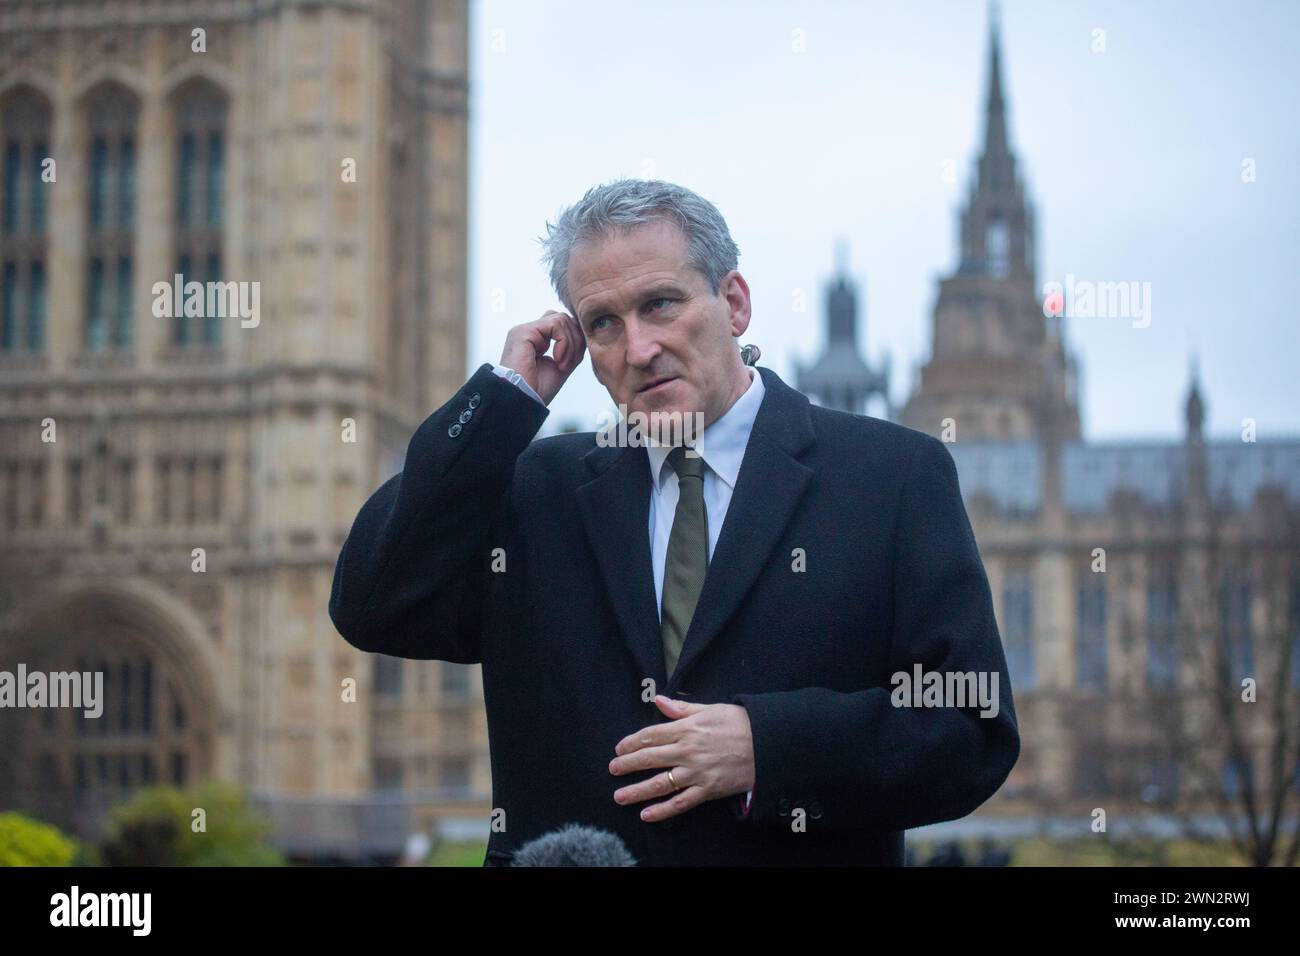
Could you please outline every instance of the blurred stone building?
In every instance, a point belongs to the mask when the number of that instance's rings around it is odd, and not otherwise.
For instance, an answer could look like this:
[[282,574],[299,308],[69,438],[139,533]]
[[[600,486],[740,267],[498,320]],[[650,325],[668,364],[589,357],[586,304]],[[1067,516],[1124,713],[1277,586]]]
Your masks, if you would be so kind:
[[[1210,442],[1203,432],[1205,400],[1194,370],[1183,403],[1185,430],[1182,441],[1088,443],[1080,430],[1077,362],[1067,350],[1060,311],[1039,296],[1033,215],[1009,140],[996,25],[990,43],[983,147],[960,222],[958,269],[940,282],[932,320],[932,352],[899,420],[948,442],[989,578],[1022,728],[1022,756],[1005,786],[982,813],[1063,816],[1084,820],[1092,806],[1186,813],[1214,812],[1220,799],[1254,804],[1266,817],[1279,790],[1300,789],[1294,738],[1300,712],[1300,439],[1261,439],[1244,426],[1242,437]],[[828,291],[827,351],[806,383],[821,403],[858,413],[878,380],[858,359],[848,328],[857,324],[852,289],[841,274]],[[1255,680],[1270,704],[1241,708],[1241,682]]]
[[[0,810],[19,807],[91,834],[105,807],[150,781],[188,784],[214,777],[242,783],[271,814],[289,853],[347,858],[394,852],[435,808],[485,816],[490,785],[479,681],[470,667],[362,656],[338,638],[326,609],[338,547],[365,497],[400,466],[408,437],[466,378],[467,14],[465,0],[388,0],[93,2],[53,0],[0,4],[0,566],[0,669],[103,670],[107,711],[96,721],[67,710],[0,711]],[[188,281],[228,283],[259,309],[233,314],[205,291],[206,312],[171,315],[166,307],[176,273]]]

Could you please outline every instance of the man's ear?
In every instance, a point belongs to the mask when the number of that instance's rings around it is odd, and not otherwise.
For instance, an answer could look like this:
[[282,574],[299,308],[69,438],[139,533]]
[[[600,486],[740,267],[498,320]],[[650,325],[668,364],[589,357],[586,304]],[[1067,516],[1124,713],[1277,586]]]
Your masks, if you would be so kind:
[[746,333],[752,317],[752,309],[749,287],[741,274],[734,270],[724,278],[719,293],[720,297],[724,299],[729,312],[728,321],[732,336],[737,338]]

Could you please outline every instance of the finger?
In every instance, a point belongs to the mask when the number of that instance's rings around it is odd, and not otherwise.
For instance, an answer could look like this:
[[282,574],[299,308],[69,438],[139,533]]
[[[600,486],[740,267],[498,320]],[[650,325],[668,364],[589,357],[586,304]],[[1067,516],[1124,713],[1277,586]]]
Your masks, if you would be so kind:
[[619,775],[661,767],[672,767],[682,760],[682,753],[674,742],[665,745],[646,747],[615,758],[610,762],[609,769],[612,774]]
[[707,705],[691,703],[677,700],[661,695],[657,695],[654,701],[657,708],[668,717],[675,718],[681,718],[704,710]]
[[705,789],[701,786],[692,786],[683,789],[670,799],[654,804],[643,809],[640,814],[641,819],[646,822],[658,822],[678,815],[687,811],[704,802],[707,797]]
[[576,368],[581,362],[586,350],[586,345],[585,336],[581,326],[576,317],[571,316],[567,316],[571,330],[572,340],[575,346],[572,353],[572,362],[573,368]]
[[676,741],[680,735],[680,729],[674,727],[670,724],[653,724],[625,737],[616,744],[615,751],[617,755],[629,754],[645,747],[665,745]]
[[558,332],[555,337],[555,343],[553,355],[556,364],[560,371],[563,372],[567,361],[569,348],[570,348],[567,334],[563,332]]
[[580,356],[580,344],[574,340],[572,329],[567,322],[562,322],[559,328],[560,343],[557,347],[555,353],[561,372],[566,376],[577,366],[577,360]]
[[547,334],[554,343],[553,356],[557,365],[562,371],[566,369],[573,348],[572,337],[567,321],[567,317],[564,313],[552,311],[547,314],[550,321],[547,327]]
[[621,805],[630,805],[663,796],[669,796],[686,788],[689,785],[679,778],[689,773],[685,767],[672,766],[673,774],[678,785],[675,789],[669,780],[666,772],[655,775],[653,778],[615,790],[614,800]]
[[551,338],[549,331],[549,324],[547,318],[543,317],[527,326],[525,338],[534,351],[534,360],[540,360],[550,348]]

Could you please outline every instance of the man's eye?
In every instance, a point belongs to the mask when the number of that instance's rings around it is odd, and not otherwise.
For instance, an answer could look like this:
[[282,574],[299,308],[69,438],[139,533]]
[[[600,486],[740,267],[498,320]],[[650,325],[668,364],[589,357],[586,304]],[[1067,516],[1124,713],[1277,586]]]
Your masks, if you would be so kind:
[[673,301],[671,298],[664,297],[660,297],[650,301],[649,305],[653,306],[657,303],[669,303]]
[[606,317],[602,316],[593,320],[591,326],[593,332],[600,328],[599,323],[606,321]]

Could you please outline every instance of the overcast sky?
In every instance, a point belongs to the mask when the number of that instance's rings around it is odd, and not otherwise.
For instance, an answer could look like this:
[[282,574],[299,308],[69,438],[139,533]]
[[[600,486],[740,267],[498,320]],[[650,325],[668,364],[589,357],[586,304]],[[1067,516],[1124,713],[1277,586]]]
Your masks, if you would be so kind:
[[[754,303],[748,340],[761,345],[764,363],[793,385],[794,362],[814,359],[823,344],[823,292],[833,270],[835,237],[845,237],[859,293],[860,347],[868,361],[893,360],[892,398],[901,405],[928,350],[937,279],[955,268],[957,216],[981,141],[989,13],[983,0],[899,0],[895,2],[716,0],[617,2],[586,0],[472,0],[470,368],[499,360],[506,330],[559,305],[538,257],[546,223],[593,185],[622,177],[666,178],[714,201],[729,224]],[[1066,334],[1082,366],[1084,432],[1091,439],[1179,437],[1190,353],[1198,351],[1211,435],[1233,438],[1245,416],[1257,420],[1260,438],[1300,435],[1300,94],[1300,2],[1057,2],[1005,0],[999,6],[1010,137],[1038,219],[1039,285],[1051,279],[1150,283],[1150,326],[1118,318],[1069,320]],[[572,419],[588,430],[612,403],[585,360],[552,404],[545,433]],[[801,315],[791,309],[796,290],[804,290],[814,306]],[[1241,181],[1246,159],[1254,160],[1255,182]],[[944,181],[945,161],[955,164],[955,182]],[[1098,28],[1104,32],[1105,52],[1094,52]]]

